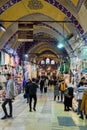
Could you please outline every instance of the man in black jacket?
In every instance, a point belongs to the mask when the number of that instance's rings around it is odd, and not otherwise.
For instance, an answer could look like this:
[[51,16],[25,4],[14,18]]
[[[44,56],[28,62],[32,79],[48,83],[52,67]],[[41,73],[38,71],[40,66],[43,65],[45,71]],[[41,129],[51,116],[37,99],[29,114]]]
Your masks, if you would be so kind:
[[27,103],[29,103],[29,86],[32,82],[31,79],[28,79],[28,80],[25,86],[25,95],[27,99]]
[[36,79],[32,78],[32,83],[30,83],[29,88],[29,98],[30,98],[29,102],[30,112],[32,112],[32,99],[34,99],[34,101],[33,110],[36,111],[36,107],[37,99],[37,90],[38,86],[35,82],[35,80]]
[[43,93],[44,84],[44,80],[43,77],[40,81],[40,92]]

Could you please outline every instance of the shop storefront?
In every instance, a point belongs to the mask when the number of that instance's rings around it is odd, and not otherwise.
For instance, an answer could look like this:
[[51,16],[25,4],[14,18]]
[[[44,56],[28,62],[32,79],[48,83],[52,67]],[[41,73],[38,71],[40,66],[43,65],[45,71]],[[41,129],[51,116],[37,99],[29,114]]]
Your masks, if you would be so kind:
[[57,66],[56,62],[52,59],[48,58],[44,58],[46,59],[41,60],[39,64],[40,66],[38,68],[38,76],[43,76],[52,77],[57,76]]
[[81,77],[82,64],[82,60],[81,57],[72,57],[71,59],[71,63],[70,68],[72,75],[72,80],[71,80],[73,84],[77,85]]
[[26,82],[28,79],[37,78],[37,65],[26,61],[24,63],[24,75]]
[[22,68],[19,64],[19,60],[18,56],[12,55],[7,53],[3,51],[1,51],[0,54],[0,84],[1,88],[0,93],[0,97],[2,97],[2,99],[5,94],[4,93],[6,80],[5,75],[8,73],[12,74],[13,76],[14,74],[14,78],[16,85],[15,85],[18,92],[20,90],[21,93],[21,88],[23,77],[22,79],[23,75],[23,66]]
[[37,65],[36,64],[32,64],[32,78],[37,78]]
[[32,71],[30,63],[26,61],[24,61],[24,67],[23,72],[24,70],[23,74],[24,72],[24,77],[26,81],[29,79],[31,79],[31,72],[32,74],[31,69]]

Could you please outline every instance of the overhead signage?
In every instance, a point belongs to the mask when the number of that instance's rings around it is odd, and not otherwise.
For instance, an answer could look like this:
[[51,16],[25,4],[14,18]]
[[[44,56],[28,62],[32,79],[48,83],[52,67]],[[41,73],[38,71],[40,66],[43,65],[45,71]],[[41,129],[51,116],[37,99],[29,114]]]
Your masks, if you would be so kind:
[[25,42],[32,42],[33,40],[33,23],[23,22],[24,23],[20,22],[18,25],[18,41]]

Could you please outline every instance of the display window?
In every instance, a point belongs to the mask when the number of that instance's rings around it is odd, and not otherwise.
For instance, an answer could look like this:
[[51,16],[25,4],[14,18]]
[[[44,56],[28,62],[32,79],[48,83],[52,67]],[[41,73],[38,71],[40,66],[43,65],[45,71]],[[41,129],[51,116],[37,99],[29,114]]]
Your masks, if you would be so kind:
[[50,59],[48,57],[46,60],[46,64],[50,64]]
[[55,63],[55,61],[53,60],[51,60],[51,64],[54,65]]
[[43,59],[41,62],[42,65],[46,63],[45,62]]

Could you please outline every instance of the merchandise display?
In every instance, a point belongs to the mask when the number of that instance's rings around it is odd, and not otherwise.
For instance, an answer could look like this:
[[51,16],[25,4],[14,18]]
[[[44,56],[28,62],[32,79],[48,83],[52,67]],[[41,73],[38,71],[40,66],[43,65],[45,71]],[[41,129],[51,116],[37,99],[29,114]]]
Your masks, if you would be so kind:
[[73,97],[72,107],[73,111],[77,112],[78,106],[78,102],[76,98],[76,93],[74,93],[74,99]]
[[5,75],[8,73],[12,74],[13,77],[14,75],[15,85],[15,93],[16,91],[15,95],[16,95],[21,92],[22,80],[23,80],[22,76],[23,78],[23,68],[17,63],[19,63],[18,59],[19,60],[18,56],[13,56],[9,54],[2,51],[0,54],[1,58],[0,59],[1,59],[0,64],[1,62],[0,69],[0,101],[4,100],[5,96],[5,88],[6,80]]

